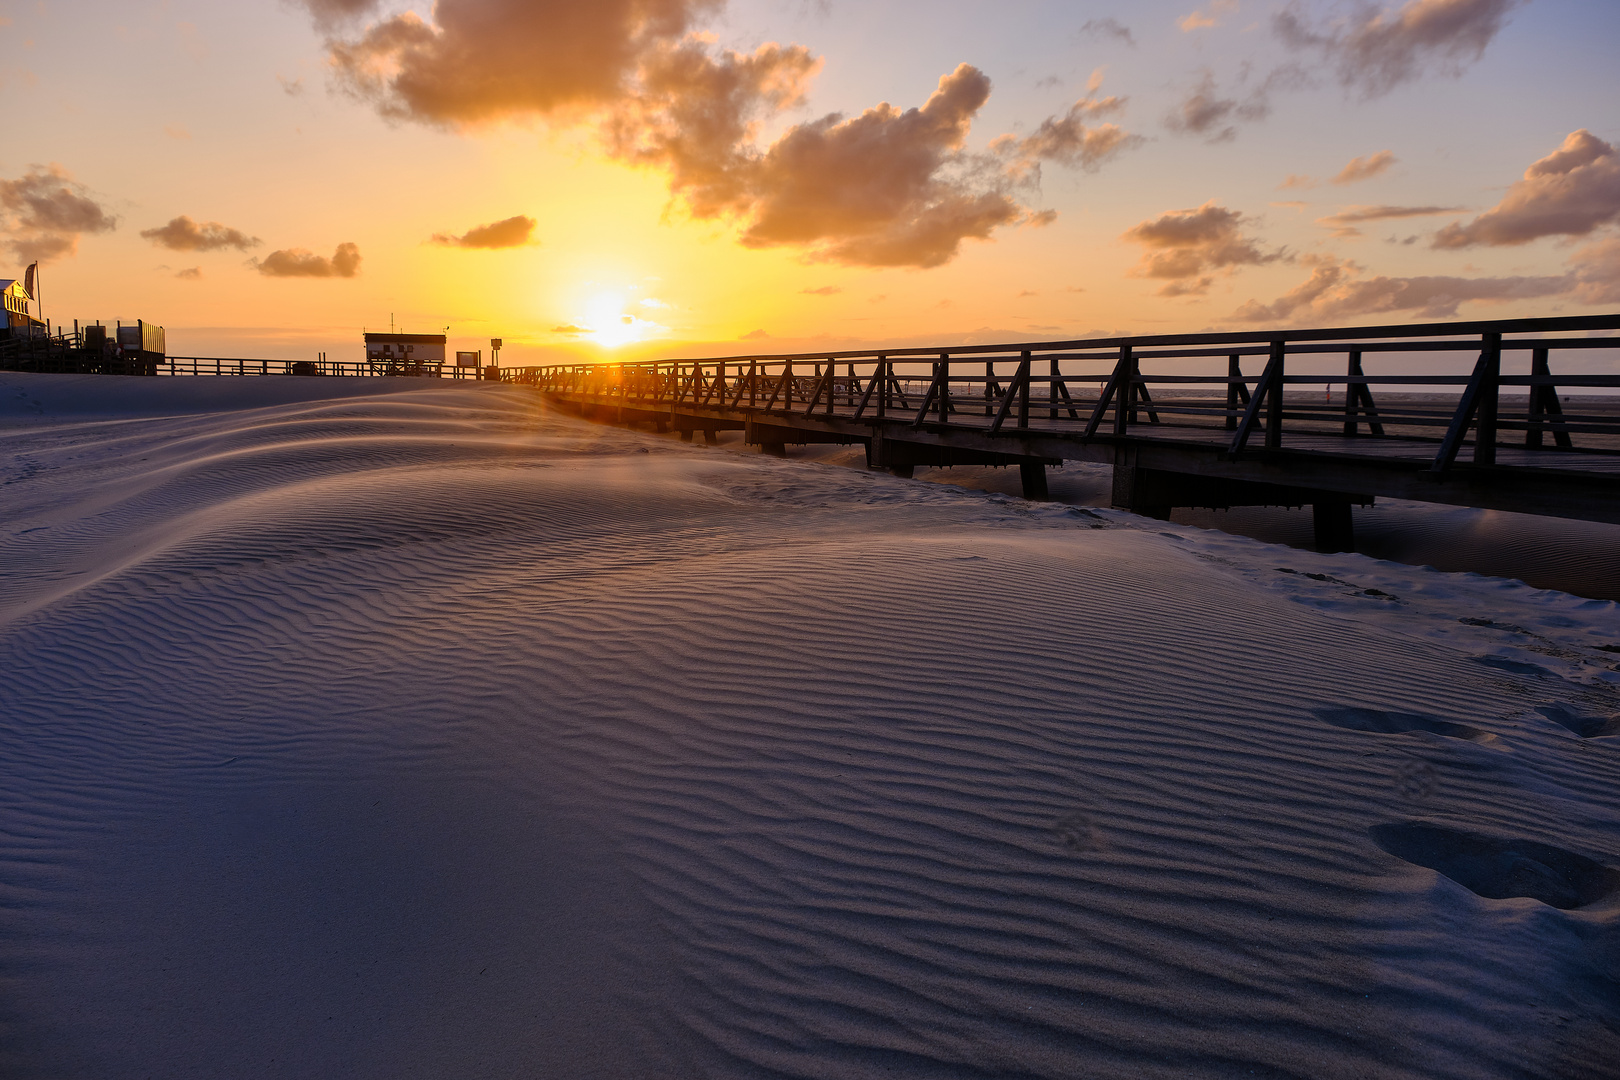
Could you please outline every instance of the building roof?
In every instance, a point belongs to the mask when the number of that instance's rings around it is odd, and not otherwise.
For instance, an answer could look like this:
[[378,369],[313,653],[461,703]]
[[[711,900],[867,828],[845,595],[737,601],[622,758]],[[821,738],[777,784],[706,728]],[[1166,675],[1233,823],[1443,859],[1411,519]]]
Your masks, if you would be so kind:
[[380,343],[445,344],[447,340],[446,334],[426,334],[380,333],[366,332],[364,336],[365,344]]

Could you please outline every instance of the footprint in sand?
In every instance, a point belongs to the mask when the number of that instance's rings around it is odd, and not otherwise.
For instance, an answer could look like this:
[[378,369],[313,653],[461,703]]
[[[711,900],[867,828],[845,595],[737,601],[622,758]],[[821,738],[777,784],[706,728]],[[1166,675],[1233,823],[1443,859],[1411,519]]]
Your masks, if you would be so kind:
[[1584,739],[1597,738],[1620,735],[1620,715],[1594,715],[1577,712],[1563,705],[1538,706],[1535,711]]
[[1473,656],[1468,659],[1479,665],[1519,675],[1537,678],[1551,678],[1554,674],[1541,665],[1495,656]]
[[1368,830],[1374,842],[1387,853],[1406,862],[1432,869],[1484,898],[1497,899],[1527,897],[1566,911],[1588,907],[1620,894],[1620,871],[1587,857],[1540,842],[1465,832],[1418,821],[1377,825]]
[[1466,725],[1421,714],[1387,711],[1356,707],[1314,708],[1313,713],[1319,720],[1347,730],[1381,734],[1395,734],[1417,731],[1422,731],[1445,737],[1481,743],[1494,741],[1496,737],[1487,731]]

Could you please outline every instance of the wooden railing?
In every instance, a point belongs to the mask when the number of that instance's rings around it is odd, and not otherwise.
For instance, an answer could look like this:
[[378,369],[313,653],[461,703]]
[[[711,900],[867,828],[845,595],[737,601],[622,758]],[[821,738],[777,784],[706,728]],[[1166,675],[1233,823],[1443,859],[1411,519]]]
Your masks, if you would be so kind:
[[993,435],[1050,435],[1086,439],[1135,437],[1221,439],[1230,453],[1283,448],[1285,438],[1332,435],[1433,443],[1435,469],[1447,470],[1465,444],[1473,445],[1472,462],[1491,465],[1503,440],[1522,438],[1522,447],[1601,455],[1620,455],[1620,336],[1620,315],[1137,337],[1054,342],[668,360],[623,364],[572,364],[503,369],[502,378],[544,391],[649,409],[692,410],[892,423],[906,420],[914,429],[970,429]]

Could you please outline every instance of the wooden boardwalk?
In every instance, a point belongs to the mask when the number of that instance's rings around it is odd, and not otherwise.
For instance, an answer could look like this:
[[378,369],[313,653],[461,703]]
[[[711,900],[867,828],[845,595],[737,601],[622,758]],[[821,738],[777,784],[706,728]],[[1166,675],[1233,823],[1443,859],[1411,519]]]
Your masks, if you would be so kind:
[[555,402],[599,418],[707,434],[742,429],[748,442],[778,454],[788,443],[863,443],[871,465],[908,475],[915,467],[981,464],[1020,466],[1027,496],[1045,497],[1045,467],[1069,459],[1112,464],[1115,505],[1163,517],[1173,506],[1314,505],[1322,547],[1349,546],[1351,507],[1384,496],[1620,523],[1620,336],[1620,315],[1124,338],[924,349],[671,360],[617,365],[562,365],[503,369],[503,379],[534,386]]

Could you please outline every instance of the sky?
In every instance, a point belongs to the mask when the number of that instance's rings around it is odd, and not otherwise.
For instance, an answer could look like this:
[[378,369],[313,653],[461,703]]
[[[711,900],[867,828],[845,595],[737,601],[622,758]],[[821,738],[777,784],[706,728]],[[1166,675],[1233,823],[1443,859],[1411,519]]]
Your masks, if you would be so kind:
[[1102,335],[1592,313],[1620,308],[1620,4],[1544,0],[1004,2],[846,0],[274,0],[234,2],[0,2],[0,89],[8,101],[0,147],[0,279],[40,260],[42,313],[58,323],[144,319],[166,325],[172,355],[359,359],[362,330],[446,331],[459,349],[504,339],[503,364],[1074,338]]

